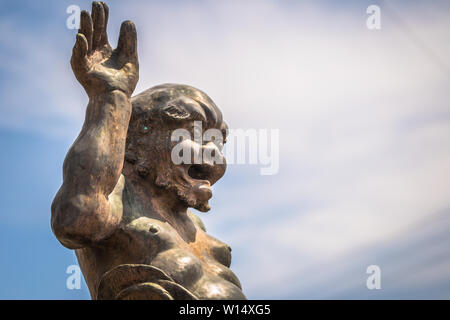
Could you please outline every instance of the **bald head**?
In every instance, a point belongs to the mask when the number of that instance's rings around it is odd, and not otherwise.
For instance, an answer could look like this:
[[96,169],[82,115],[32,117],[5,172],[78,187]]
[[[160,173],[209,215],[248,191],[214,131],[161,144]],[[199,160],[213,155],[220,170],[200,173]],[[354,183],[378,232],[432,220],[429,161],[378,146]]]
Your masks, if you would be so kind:
[[190,120],[202,121],[206,128],[216,128],[220,130],[226,130],[227,126],[223,121],[222,113],[209,96],[200,90],[187,85],[175,84],[163,84],[151,88],[137,95],[132,98],[132,118],[130,122],[130,127],[136,122],[144,123],[142,120],[151,121],[160,120],[164,122],[173,123]]

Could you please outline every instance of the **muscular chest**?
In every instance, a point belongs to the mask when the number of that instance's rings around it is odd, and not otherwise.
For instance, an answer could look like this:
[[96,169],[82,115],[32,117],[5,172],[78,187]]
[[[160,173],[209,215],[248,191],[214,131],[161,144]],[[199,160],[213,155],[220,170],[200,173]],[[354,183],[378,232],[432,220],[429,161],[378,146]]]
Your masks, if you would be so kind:
[[176,282],[188,287],[192,287],[201,277],[208,276],[218,277],[234,284],[240,286],[238,279],[228,268],[231,261],[230,247],[224,243],[208,235],[199,228],[195,228],[195,236],[187,239],[179,234],[179,232],[168,223],[160,220],[146,217],[140,217],[123,226],[121,231],[127,236],[130,248],[127,249],[137,253],[136,262],[152,265],[163,270],[171,276]]

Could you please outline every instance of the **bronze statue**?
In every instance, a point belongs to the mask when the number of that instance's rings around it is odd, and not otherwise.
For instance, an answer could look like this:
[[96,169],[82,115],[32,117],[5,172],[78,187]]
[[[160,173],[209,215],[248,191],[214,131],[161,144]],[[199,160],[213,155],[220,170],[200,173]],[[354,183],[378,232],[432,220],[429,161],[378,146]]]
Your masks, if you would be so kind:
[[230,246],[208,235],[200,219],[187,209],[192,207],[204,212],[210,209],[208,202],[212,195],[210,187],[225,174],[226,165],[219,146],[210,142],[199,145],[194,141],[189,141],[192,148],[209,149],[222,163],[174,164],[171,160],[171,151],[174,145],[170,135],[175,129],[182,128],[192,131],[194,121],[201,121],[204,129],[215,128],[226,134],[227,128],[220,111],[211,99],[201,91],[186,85],[164,84],[151,88],[132,98],[138,78],[137,36],[134,24],[130,21],[122,22],[117,48],[112,50],[107,38],[108,7],[102,2],[93,2],[91,15],[86,11],[81,12],[80,27],[73,50],[71,63],[75,76],[87,92],[89,100],[82,130],[67,154],[63,167],[63,183],[52,204],[52,230],[62,245],[74,250],[93,299],[245,299],[239,280],[229,268],[231,260]]

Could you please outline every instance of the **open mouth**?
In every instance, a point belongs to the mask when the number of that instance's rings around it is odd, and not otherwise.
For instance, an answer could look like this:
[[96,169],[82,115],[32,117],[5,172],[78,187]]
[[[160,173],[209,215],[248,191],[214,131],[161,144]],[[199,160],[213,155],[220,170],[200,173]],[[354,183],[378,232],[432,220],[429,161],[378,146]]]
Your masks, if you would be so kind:
[[198,200],[206,202],[212,197],[211,182],[211,178],[214,177],[212,169],[213,167],[209,165],[203,164],[195,164],[191,165],[187,171],[189,178],[192,179],[192,189]]
[[212,174],[213,167],[209,165],[203,164],[195,164],[190,166],[188,170],[188,174],[192,179],[197,180],[201,180],[207,182],[209,183],[207,184],[211,184],[210,178]]

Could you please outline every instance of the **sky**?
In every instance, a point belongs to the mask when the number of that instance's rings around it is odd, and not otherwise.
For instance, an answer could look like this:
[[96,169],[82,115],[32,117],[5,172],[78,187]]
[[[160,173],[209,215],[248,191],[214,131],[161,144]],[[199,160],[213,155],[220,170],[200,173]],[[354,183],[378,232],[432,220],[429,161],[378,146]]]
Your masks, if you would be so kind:
[[[129,19],[137,24],[140,78],[135,94],[155,85],[168,82],[189,84],[206,92],[221,109],[230,128],[279,130],[279,172],[273,175],[260,175],[260,165],[230,165],[225,175],[215,186],[210,212],[200,214],[210,234],[230,245],[233,250],[232,270],[240,277],[244,292],[251,299],[450,299],[450,73],[450,3],[446,1],[241,1],[108,1],[110,12],[108,31],[111,44],[115,47],[121,22]],[[59,244],[50,229],[50,204],[62,181],[62,161],[81,128],[88,99],[71,72],[69,61],[76,31],[66,28],[67,7],[74,4],[90,11],[90,1],[20,1],[0,3],[0,133],[1,167],[0,200],[2,204],[0,230],[0,299],[90,299],[85,282],[79,289],[69,290],[66,285],[68,267],[77,263],[74,253]],[[369,30],[366,25],[368,5],[379,5],[381,14],[380,30]],[[369,265],[378,265],[381,271],[381,290],[369,290],[366,285]]]

